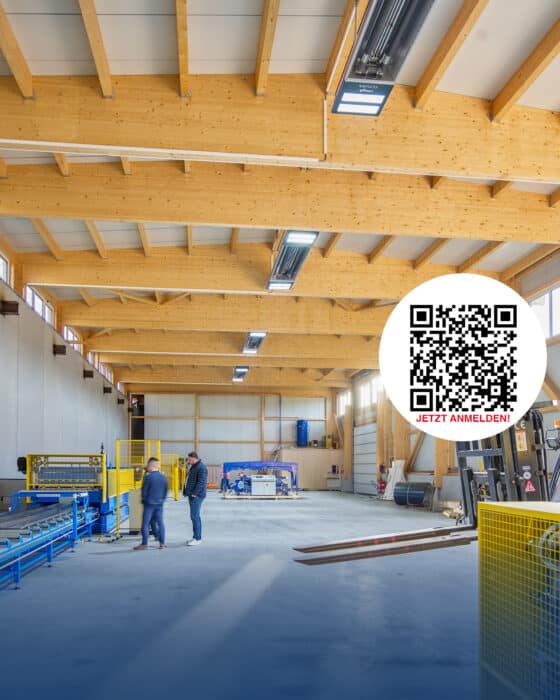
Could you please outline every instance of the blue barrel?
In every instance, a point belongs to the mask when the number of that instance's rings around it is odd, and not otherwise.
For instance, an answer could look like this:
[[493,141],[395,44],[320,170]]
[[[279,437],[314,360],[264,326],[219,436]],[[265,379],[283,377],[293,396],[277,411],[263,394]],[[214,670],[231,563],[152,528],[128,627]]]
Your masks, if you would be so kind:
[[420,482],[398,482],[394,489],[394,500],[397,505],[410,505],[431,508],[433,493],[433,488],[430,483]]
[[297,447],[307,447],[308,443],[308,433],[309,433],[307,420],[297,420]]

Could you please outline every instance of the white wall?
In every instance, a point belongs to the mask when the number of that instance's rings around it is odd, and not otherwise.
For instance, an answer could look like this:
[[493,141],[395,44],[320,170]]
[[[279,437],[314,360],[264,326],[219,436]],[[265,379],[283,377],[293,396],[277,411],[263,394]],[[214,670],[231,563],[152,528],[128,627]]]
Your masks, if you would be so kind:
[[[257,395],[205,395],[201,392],[198,396],[198,452],[210,469],[210,480],[217,480],[223,461],[261,460],[261,397]],[[160,439],[162,453],[176,453],[183,456],[195,448],[195,421],[197,397],[193,394],[145,394],[144,411],[145,439]],[[321,398],[283,397],[276,395],[266,395],[264,405],[264,448],[267,455],[282,446],[296,445],[296,421],[301,418],[309,420],[309,440],[319,439],[326,434],[325,400]]]
[[53,356],[52,344],[66,344],[51,326],[47,324],[8,287],[0,281],[0,299],[19,301],[19,316],[0,316],[0,479],[22,478],[16,467],[17,457],[36,452],[96,453],[104,443],[109,462],[114,461],[115,439],[128,439],[128,421],[127,404],[117,405],[118,394],[114,388],[112,394],[103,394],[103,386],[108,384],[96,370],[92,379],[83,379],[83,368],[92,369],[80,354],[68,346],[66,355]]

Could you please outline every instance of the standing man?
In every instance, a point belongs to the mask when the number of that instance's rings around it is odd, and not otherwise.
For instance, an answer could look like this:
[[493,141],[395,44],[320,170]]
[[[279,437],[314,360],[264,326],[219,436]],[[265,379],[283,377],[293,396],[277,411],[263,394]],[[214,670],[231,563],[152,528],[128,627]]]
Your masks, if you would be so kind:
[[168,487],[167,477],[159,471],[159,461],[155,458],[149,458],[146,468],[146,473],[143,480],[141,494],[141,498],[143,506],[143,513],[141,530],[142,536],[142,543],[133,548],[136,550],[142,550],[147,549],[148,545],[149,531],[150,522],[154,519],[154,524],[158,524],[154,531],[158,533],[158,538],[160,543],[159,548],[162,549],[166,547],[165,542],[165,529],[163,519],[163,505],[167,495]]
[[200,513],[203,501],[206,496],[208,473],[207,468],[199,458],[197,453],[193,451],[188,454],[187,460],[190,467],[184,487],[183,491],[183,495],[189,499],[190,515],[193,527],[193,538],[187,542],[187,546],[194,546],[200,544],[202,536],[202,527]]

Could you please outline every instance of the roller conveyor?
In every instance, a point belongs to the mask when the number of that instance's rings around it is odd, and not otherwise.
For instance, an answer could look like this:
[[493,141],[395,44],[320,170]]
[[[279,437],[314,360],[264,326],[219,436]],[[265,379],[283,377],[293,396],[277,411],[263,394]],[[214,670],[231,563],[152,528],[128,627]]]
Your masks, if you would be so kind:
[[36,508],[30,508],[22,511],[8,512],[0,514],[0,537],[4,536],[13,536],[9,533],[25,532],[36,529],[72,516],[72,506],[69,502],[68,504],[58,504]]

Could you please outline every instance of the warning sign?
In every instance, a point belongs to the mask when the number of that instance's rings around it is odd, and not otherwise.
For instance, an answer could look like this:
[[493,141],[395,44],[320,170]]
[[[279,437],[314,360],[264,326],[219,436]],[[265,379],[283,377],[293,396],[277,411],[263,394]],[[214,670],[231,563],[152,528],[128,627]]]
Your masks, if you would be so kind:
[[529,480],[527,480],[525,489],[525,493],[536,493],[536,489],[531,480],[530,478]]
[[526,452],[528,449],[527,438],[527,434],[525,430],[516,429],[515,432],[516,447],[518,452]]

